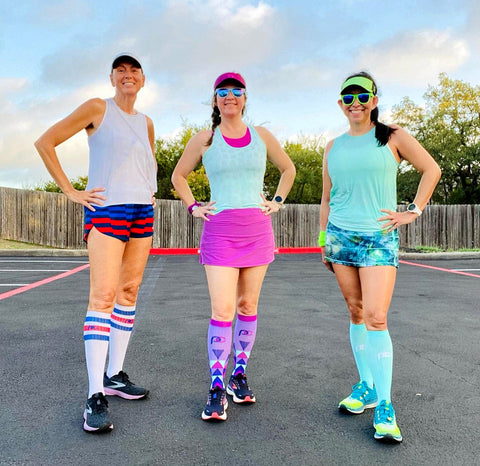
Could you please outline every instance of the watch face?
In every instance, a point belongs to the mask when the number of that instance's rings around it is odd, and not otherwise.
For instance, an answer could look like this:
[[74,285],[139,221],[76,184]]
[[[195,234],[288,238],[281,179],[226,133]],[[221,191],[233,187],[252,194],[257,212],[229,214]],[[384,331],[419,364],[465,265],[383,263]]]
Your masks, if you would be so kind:
[[274,199],[274,201],[278,203],[282,203],[283,199],[281,196],[276,196]]
[[415,210],[417,206],[414,204],[412,203],[408,205],[407,208],[408,211],[413,211]]

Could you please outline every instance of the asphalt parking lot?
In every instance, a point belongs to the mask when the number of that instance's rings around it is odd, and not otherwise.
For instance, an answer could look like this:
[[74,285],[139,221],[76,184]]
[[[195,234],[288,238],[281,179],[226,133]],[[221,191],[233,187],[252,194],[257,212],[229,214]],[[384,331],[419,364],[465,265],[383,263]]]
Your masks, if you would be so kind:
[[109,435],[89,435],[82,430],[82,414],[86,397],[87,382],[82,335],[88,290],[88,265],[86,257],[0,256],[0,281],[1,409],[0,464],[228,465],[479,465],[477,439],[480,428],[480,367],[479,348],[480,259],[408,260],[401,263],[388,321],[394,347],[394,375],[392,397],[405,441],[399,445],[384,445],[373,440],[372,409],[359,416],[342,415],[337,409],[338,401],[347,395],[357,376],[348,338],[348,315],[333,275],[324,268],[316,254],[284,254],[278,256],[267,272],[260,303],[257,339],[248,368],[249,383],[256,390],[257,404],[248,407],[230,403],[228,420],[223,423],[205,423],[199,418],[207,396],[209,378],[206,351],[206,335],[209,317],[209,301],[204,273],[196,256],[150,256],[138,302],[137,317],[125,367],[134,382],[150,388],[150,397],[143,401],[130,401],[109,397],[114,429]]

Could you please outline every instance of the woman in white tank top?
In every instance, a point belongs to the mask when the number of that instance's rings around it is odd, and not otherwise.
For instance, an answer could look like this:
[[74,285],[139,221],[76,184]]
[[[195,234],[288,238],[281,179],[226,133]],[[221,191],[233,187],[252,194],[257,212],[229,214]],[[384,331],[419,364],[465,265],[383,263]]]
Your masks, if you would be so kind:
[[[85,209],[85,238],[88,242],[90,269],[90,295],[84,327],[84,339],[89,385],[89,389],[84,416],[84,430],[91,432],[111,431],[113,427],[105,395],[116,395],[126,399],[144,398],[149,390],[134,385],[122,368],[134,321],[137,296],[152,242],[154,193],[156,189],[156,164],[154,154],[154,130],[152,120],[134,109],[137,94],[145,84],[145,77],[139,60],[133,54],[123,53],[114,57],[110,79],[116,93],[112,99],[91,99],[82,104],[68,116],[51,127],[34,144],[52,177],[69,200],[83,205]],[[85,192],[73,188],[58,159],[55,147],[84,129],[89,137],[90,157],[89,181]],[[109,356],[108,368],[104,374],[107,352]]]

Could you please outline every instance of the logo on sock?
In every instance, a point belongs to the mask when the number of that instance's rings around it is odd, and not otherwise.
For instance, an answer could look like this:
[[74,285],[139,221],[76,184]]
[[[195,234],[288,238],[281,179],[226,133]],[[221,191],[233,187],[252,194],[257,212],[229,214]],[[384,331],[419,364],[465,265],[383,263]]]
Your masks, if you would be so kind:
[[215,343],[224,343],[226,340],[226,338],[221,336],[213,336],[211,339],[210,343],[212,344]]
[[379,360],[383,358],[390,358],[392,357],[392,353],[390,352],[380,352],[379,354],[378,352],[377,359]]
[[246,336],[253,335],[253,332],[249,330],[247,330],[243,329],[239,331],[238,335],[241,336]]

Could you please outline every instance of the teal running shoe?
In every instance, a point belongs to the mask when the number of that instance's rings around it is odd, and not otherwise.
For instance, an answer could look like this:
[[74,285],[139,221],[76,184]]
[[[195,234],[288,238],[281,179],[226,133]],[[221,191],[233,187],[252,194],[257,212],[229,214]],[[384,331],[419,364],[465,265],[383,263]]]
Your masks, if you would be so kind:
[[377,395],[375,387],[370,388],[365,381],[361,381],[353,386],[351,395],[340,402],[338,406],[339,409],[353,414],[362,414],[366,408],[371,408],[377,406]]
[[401,442],[403,438],[396,422],[395,411],[390,401],[382,400],[376,408],[374,418],[374,423],[373,423],[375,430],[374,438],[378,440]]

